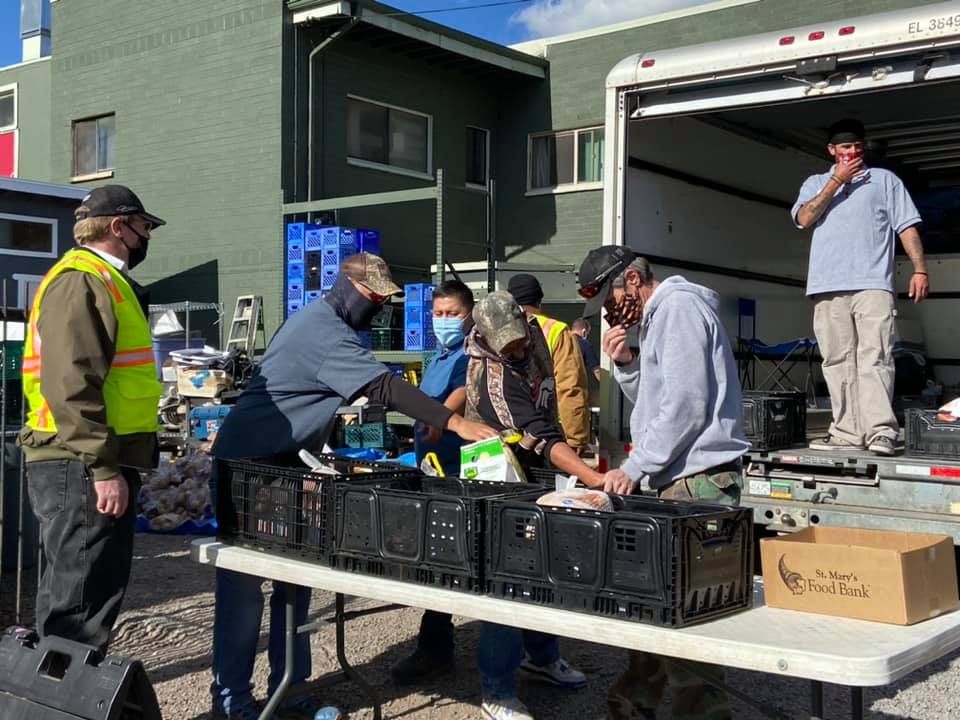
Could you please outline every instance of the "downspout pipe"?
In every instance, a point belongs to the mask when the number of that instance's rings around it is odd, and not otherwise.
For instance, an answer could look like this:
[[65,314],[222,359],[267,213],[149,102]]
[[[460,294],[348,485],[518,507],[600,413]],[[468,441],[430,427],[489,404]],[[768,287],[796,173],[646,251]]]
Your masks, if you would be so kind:
[[[314,192],[314,86],[315,65],[314,60],[317,55],[325,50],[359,23],[360,19],[355,3],[351,3],[351,17],[342,25],[334,31],[309,52],[307,61],[308,67],[308,161],[307,202],[314,200]],[[308,216],[308,221],[312,219],[312,212]]]

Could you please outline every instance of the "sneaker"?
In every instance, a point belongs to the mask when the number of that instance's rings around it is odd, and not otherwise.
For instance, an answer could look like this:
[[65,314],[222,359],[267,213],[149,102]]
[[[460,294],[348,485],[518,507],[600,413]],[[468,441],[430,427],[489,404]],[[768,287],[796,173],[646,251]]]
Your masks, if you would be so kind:
[[258,720],[260,713],[253,704],[232,708],[228,713],[221,710],[213,710],[209,716],[209,720]]
[[867,450],[877,455],[888,456],[892,456],[896,453],[896,448],[894,440],[886,436],[878,435],[869,441]]
[[810,442],[808,447],[814,450],[835,451],[840,450],[840,451],[863,450],[865,446],[858,444],[853,444],[832,435],[828,435],[824,437]]
[[405,684],[417,681],[432,679],[451,672],[454,668],[454,661],[452,657],[440,658],[432,655],[418,648],[414,653],[397,663],[390,671],[395,684]]
[[283,701],[273,716],[279,720],[342,720],[343,715],[337,708],[329,707],[318,708],[315,700],[307,695]]
[[561,658],[545,666],[535,665],[527,655],[521,663],[520,669],[536,677],[541,680],[560,687],[575,689],[586,685],[586,676],[582,673],[571,668],[566,661]]
[[533,720],[533,717],[524,704],[515,697],[510,698],[498,698],[484,699],[481,706],[484,716],[493,720]]

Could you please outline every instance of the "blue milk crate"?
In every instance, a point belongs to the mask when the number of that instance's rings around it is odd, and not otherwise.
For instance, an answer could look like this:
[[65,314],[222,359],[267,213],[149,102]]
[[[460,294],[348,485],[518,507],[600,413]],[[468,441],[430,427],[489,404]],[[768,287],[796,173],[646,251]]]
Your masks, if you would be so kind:
[[381,248],[380,233],[378,230],[368,229],[358,229],[357,232],[359,240],[359,252],[365,252],[377,255],[379,256]]
[[302,247],[305,237],[305,231],[308,226],[306,223],[287,223],[286,230],[286,241],[288,246],[292,244],[300,244]]
[[322,226],[310,224],[306,227],[304,235],[304,247],[306,252],[313,251],[319,251],[322,247]]
[[304,295],[304,289],[302,284],[296,283],[288,282],[286,292],[286,300],[288,305],[292,302],[299,304],[302,304]]
[[232,406],[207,406],[190,409],[190,435],[199,440],[207,440],[211,435],[219,430],[225,418],[229,413]]
[[321,299],[324,294],[320,291],[307,291],[305,294],[305,299],[304,303],[305,305],[309,304],[314,301]]
[[305,276],[305,270],[303,262],[292,262],[287,264],[287,275],[288,283],[293,282],[297,282],[298,284],[302,284]]
[[337,226],[321,227],[321,250],[323,254],[323,262],[325,266],[334,265],[338,266],[345,259],[359,252],[359,239],[357,231],[351,228]]
[[286,307],[287,313],[288,318],[297,312],[302,308],[302,303],[296,302],[288,302]]
[[324,291],[330,290],[333,286],[339,271],[339,267],[324,267],[321,272],[321,290]]
[[431,351],[436,349],[436,338],[431,328],[426,330],[419,328],[407,328],[404,332],[404,351],[415,352]]
[[297,263],[303,263],[304,259],[304,248],[303,243],[298,242],[296,243],[288,243],[287,248],[287,254],[286,252],[288,266]]

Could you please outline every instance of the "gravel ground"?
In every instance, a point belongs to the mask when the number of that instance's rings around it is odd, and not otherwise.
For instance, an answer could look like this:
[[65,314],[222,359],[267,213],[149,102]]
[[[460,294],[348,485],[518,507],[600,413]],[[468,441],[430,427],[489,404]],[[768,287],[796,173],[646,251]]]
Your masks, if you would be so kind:
[[[203,720],[208,714],[213,608],[213,570],[189,561],[189,537],[142,535],[137,537],[133,578],[111,651],[140,658],[148,668],[167,720]],[[413,649],[421,611],[409,608],[356,618],[347,624],[347,651],[352,663],[375,685],[383,700],[385,717],[427,720],[479,718],[479,691],[474,659],[478,623],[458,617],[456,672],[420,688],[398,688],[390,682],[389,667]],[[590,684],[580,692],[566,692],[521,680],[520,695],[538,718],[590,720],[603,718],[605,692],[625,663],[625,652],[598,644],[565,641],[563,654],[576,666],[588,674]],[[868,719],[913,718],[917,720],[945,720],[960,717],[956,699],[960,686],[960,651],[888,688],[869,689],[864,693]],[[741,671],[730,671],[727,678],[735,688],[765,702],[796,709],[793,716],[801,716],[808,706],[806,682]],[[338,705],[354,720],[369,720],[373,713],[353,684],[343,683],[313,693],[320,703]],[[333,626],[329,626],[313,636],[312,643],[315,675],[336,669]],[[846,717],[850,693],[840,688],[826,688],[825,704],[828,718]],[[329,617],[333,612],[333,597],[330,593],[314,592],[311,618]],[[264,625],[255,673],[258,697],[264,694],[267,672]],[[763,716],[736,702],[735,717],[739,720],[760,720]],[[10,599],[14,577],[5,574],[0,589],[6,601]],[[361,600],[348,600],[348,610],[374,606]],[[669,708],[662,708],[659,719],[669,718]]]

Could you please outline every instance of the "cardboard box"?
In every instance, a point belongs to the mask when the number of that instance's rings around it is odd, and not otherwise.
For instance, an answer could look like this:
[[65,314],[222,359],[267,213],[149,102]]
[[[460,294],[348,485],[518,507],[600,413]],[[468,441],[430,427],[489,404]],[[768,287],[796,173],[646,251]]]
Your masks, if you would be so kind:
[[214,398],[218,397],[222,391],[229,388],[232,382],[231,378],[224,370],[194,369],[178,367],[177,372],[178,394],[182,396],[191,397]]
[[763,539],[760,544],[766,602],[767,606],[905,625],[916,623],[955,609],[959,604],[953,542],[950,536],[847,528],[811,527],[792,535]]

